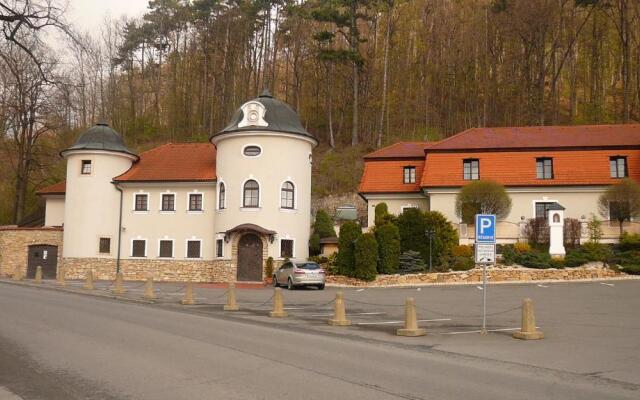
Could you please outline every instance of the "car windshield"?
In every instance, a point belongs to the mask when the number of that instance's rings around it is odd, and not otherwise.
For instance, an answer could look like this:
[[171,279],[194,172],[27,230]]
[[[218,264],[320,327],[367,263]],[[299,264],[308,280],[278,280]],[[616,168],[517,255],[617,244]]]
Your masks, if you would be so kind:
[[311,270],[315,270],[320,269],[320,266],[318,264],[314,263],[296,263],[296,267],[302,269]]

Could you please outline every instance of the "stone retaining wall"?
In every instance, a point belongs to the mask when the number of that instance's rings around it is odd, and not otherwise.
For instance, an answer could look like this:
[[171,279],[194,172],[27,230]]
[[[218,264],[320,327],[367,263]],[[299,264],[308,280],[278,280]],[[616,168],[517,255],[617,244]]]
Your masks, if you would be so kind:
[[[562,269],[534,269],[522,267],[488,267],[487,279],[491,282],[538,281],[557,280],[561,281],[608,278],[625,275],[606,267],[599,263],[591,263],[581,267]],[[475,268],[468,271],[398,275],[380,275],[372,282],[366,282],[341,276],[327,276],[327,283],[352,286],[383,286],[433,284],[440,283],[444,284],[451,283],[482,283],[482,268]]]
[[50,245],[58,247],[58,266],[60,265],[63,250],[62,245],[62,228],[22,228],[14,226],[0,226],[0,276],[6,277],[12,276],[17,267],[21,268],[23,276],[26,275],[28,259],[28,249],[30,245]]

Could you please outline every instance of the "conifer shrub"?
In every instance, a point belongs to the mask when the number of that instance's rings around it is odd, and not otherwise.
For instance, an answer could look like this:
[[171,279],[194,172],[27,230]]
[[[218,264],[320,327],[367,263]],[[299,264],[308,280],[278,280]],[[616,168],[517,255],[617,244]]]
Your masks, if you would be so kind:
[[352,277],[366,281],[374,281],[377,275],[378,247],[375,237],[372,233],[364,233],[355,241],[355,266]]
[[426,269],[426,265],[419,252],[410,250],[409,250],[402,253],[399,258],[399,267],[398,272],[401,274],[410,274],[424,272]]
[[314,255],[318,255],[321,249],[320,243],[320,239],[328,237],[336,237],[335,230],[333,226],[333,221],[327,212],[323,210],[318,210],[315,219],[313,227],[313,232],[310,238],[309,243],[310,254]]
[[353,276],[355,268],[355,260],[354,249],[356,240],[362,235],[361,227],[356,221],[346,221],[340,228],[338,247],[339,247],[337,258],[337,269],[339,274],[347,276]]
[[375,236],[378,246],[378,272],[382,274],[393,274],[397,272],[399,264],[400,248],[400,235],[398,227],[391,223],[387,223],[380,226],[376,226],[375,231]]

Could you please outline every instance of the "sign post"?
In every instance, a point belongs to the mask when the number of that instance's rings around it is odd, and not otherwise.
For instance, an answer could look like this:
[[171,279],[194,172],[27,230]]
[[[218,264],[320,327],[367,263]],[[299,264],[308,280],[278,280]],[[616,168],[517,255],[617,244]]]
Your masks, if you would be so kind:
[[496,254],[496,215],[487,215],[477,214],[475,217],[475,262],[483,265],[483,309],[482,328],[481,333],[486,335],[486,304],[487,282],[487,265],[495,264]]

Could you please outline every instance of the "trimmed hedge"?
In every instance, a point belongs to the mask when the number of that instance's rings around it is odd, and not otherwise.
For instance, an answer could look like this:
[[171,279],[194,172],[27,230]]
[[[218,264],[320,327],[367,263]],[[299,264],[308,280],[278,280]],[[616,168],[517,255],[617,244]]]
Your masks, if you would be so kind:
[[[354,243],[362,234],[361,227],[357,222],[351,221],[347,221],[340,227],[339,242],[339,249],[337,259],[338,272],[342,275],[353,276],[355,269],[355,262]],[[377,255],[377,250],[375,252]]]
[[378,272],[382,274],[393,274],[397,272],[399,266],[400,246],[400,235],[398,227],[391,223],[387,223],[380,226],[376,226],[375,231],[375,236],[378,246]]
[[375,237],[372,233],[365,233],[359,237],[355,243],[355,267],[353,277],[366,281],[374,281],[377,275],[378,247]]

